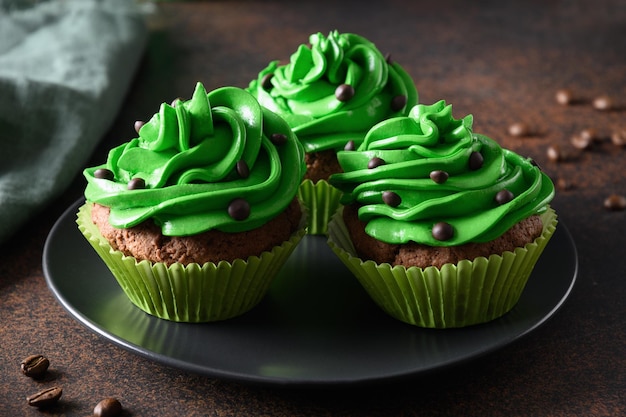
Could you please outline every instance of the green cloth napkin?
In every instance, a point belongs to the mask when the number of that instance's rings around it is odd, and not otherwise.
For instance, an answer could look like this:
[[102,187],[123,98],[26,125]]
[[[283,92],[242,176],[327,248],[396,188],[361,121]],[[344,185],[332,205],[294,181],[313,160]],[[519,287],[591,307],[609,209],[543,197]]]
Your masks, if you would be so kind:
[[147,35],[147,31],[141,6],[130,0],[54,0],[48,1],[24,0],[0,0],[0,243],[4,242],[49,202],[67,188],[77,173],[81,171],[98,142],[105,134],[117,113],[142,55]]

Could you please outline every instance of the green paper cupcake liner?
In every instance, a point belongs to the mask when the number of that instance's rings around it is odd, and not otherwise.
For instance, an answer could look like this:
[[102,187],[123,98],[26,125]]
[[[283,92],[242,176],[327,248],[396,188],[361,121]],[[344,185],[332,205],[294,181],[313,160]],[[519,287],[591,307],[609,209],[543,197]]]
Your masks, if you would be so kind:
[[393,266],[386,263],[378,264],[371,260],[363,261],[357,255],[342,217],[342,207],[332,218],[328,228],[328,243],[332,250],[355,276],[372,299],[386,313],[399,320],[416,326],[428,328],[446,328],[463,327],[490,321],[502,316],[513,308],[518,301],[537,261],[556,229],[558,221],[554,210],[550,208],[540,216],[544,225],[542,235],[533,242],[504,254],[461,261],[457,264],[445,264],[440,269],[433,266],[428,268]]
[[268,252],[264,252],[259,256],[251,256],[245,260],[237,259],[232,262],[222,261],[216,264],[209,262],[202,265],[194,263],[188,265],[174,264],[170,266],[145,260],[139,261],[114,249],[91,220],[91,205],[85,204],[78,209],[77,222],[79,229],[107,266],[130,301],[146,313],[163,319],[180,322],[209,322],[229,319],[244,314],[258,304],[265,295],[273,279],[277,274],[306,232],[304,225],[287,241]]
[[323,235],[327,234],[327,227],[331,216],[335,213],[339,206],[339,201],[342,194],[338,189],[332,186],[325,180],[320,180],[315,183],[307,179],[302,182],[298,191],[298,197],[308,211],[308,233],[315,235]]

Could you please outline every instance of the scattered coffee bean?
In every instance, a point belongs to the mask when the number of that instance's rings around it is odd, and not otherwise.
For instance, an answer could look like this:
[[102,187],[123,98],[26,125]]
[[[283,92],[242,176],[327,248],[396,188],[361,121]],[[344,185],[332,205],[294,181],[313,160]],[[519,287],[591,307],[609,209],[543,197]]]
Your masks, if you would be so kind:
[[135,121],[134,126],[135,131],[138,133],[145,123],[146,122],[140,121]]
[[577,149],[585,150],[590,149],[592,144],[592,140],[589,137],[578,134],[573,136],[572,136],[570,142],[571,140],[572,145]]
[[141,178],[137,177],[130,180],[127,185],[127,189],[130,190],[134,190],[143,189],[146,187],[145,180]]
[[382,158],[376,157],[374,157],[368,161],[368,169],[373,169],[380,166],[385,165],[386,163]]
[[598,142],[602,141],[600,136],[594,128],[586,128],[588,129],[583,129],[579,134],[580,137],[591,142]]
[[558,178],[556,184],[556,185],[559,190],[566,191],[570,190],[574,187],[571,181],[568,180],[563,178]]
[[236,170],[238,174],[241,178],[248,178],[250,174],[250,172],[249,168],[247,164],[244,160],[239,160],[236,164]]
[[98,403],[95,407],[93,413],[94,417],[116,417],[120,415],[122,411],[122,406],[120,402],[115,398],[106,398]]
[[114,174],[111,170],[103,168],[100,168],[94,171],[94,177],[100,179],[104,179],[112,181],[114,178]]
[[454,231],[453,227],[449,224],[445,222],[438,222],[433,226],[432,231],[432,236],[437,240],[441,241],[445,241],[451,239],[454,235]]
[[611,138],[612,143],[617,146],[626,146],[626,128],[618,130],[616,130],[612,133]]
[[43,390],[27,397],[28,405],[40,408],[44,408],[49,407],[57,403],[60,398],[62,394],[62,387],[52,387]]
[[400,205],[401,203],[401,197],[396,193],[392,191],[387,191],[383,192],[382,197],[383,202],[391,207],[396,207]]
[[407,102],[407,97],[403,95],[400,95],[393,97],[391,101],[391,111],[396,112],[401,110],[406,106]]
[[336,99],[342,102],[345,102],[350,100],[355,94],[355,92],[354,87],[348,84],[342,84],[337,87],[335,91],[335,95]]
[[50,364],[49,360],[45,356],[38,354],[30,355],[21,362],[21,369],[24,375],[37,379],[43,377],[47,370]]
[[287,140],[287,135],[280,133],[275,133],[270,136],[271,141],[274,145],[278,146],[283,145]]
[[626,209],[626,196],[616,194],[612,194],[606,198],[604,202],[604,207],[609,210],[614,211],[620,211]]
[[506,189],[502,189],[497,193],[495,197],[495,201],[500,205],[506,204],[514,199],[514,194],[510,191]]
[[597,97],[592,101],[592,103],[593,107],[597,110],[604,111],[611,110],[613,107],[613,102],[611,98],[607,95],[602,95]]
[[240,221],[248,218],[251,210],[250,205],[245,199],[241,198],[236,198],[229,203],[228,209],[228,213],[232,219]]
[[344,147],[344,150],[349,151],[354,151],[356,148],[355,142],[353,140],[349,140]]
[[550,161],[555,162],[562,160],[562,154],[561,150],[559,146],[555,144],[556,145],[550,145],[547,149],[547,156]]
[[521,122],[517,122],[512,124],[508,127],[508,132],[511,136],[518,137],[524,137],[529,135],[530,134],[530,130],[529,126],[525,123]]
[[272,77],[273,79],[274,74],[272,73],[268,73],[263,76],[261,82],[261,87],[265,90],[270,90],[273,86],[271,82]]
[[470,170],[477,170],[481,168],[484,162],[484,159],[481,153],[475,151],[470,154],[469,161],[469,166]]
[[442,184],[446,182],[449,178],[449,174],[445,171],[439,170],[435,170],[431,172],[429,176],[430,176],[431,180],[438,184]]
[[572,91],[568,89],[561,89],[556,92],[555,96],[556,102],[562,105],[568,105],[573,103],[574,99],[574,97]]

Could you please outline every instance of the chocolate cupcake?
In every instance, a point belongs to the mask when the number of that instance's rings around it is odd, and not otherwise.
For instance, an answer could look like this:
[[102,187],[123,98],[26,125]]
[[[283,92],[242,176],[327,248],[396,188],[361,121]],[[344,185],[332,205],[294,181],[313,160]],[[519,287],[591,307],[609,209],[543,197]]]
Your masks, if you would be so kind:
[[325,233],[329,216],[336,210],[340,194],[326,182],[330,175],[341,170],[336,157],[336,152],[345,148],[359,146],[368,130],[377,123],[388,118],[406,115],[408,111],[418,101],[418,94],[412,79],[402,67],[384,56],[372,42],[356,34],[333,31],[326,37],[319,32],[310,36],[309,45],[300,45],[287,64],[280,65],[279,61],[272,61],[247,88],[262,105],[282,116],[292,128],[304,146],[307,169],[299,195],[310,211],[309,234]]
[[357,277],[374,300],[390,315],[408,323],[424,327],[446,328],[467,326],[492,320],[510,311],[517,302],[535,264],[557,226],[556,215],[549,204],[554,195],[553,182],[531,160],[501,147],[492,139],[472,132],[472,115],[459,120],[452,118],[452,107],[441,101],[430,106],[416,105],[407,116],[382,122],[371,129],[357,150],[338,152],[338,159],[344,172],[332,175],[329,182],[342,192],[342,207],[329,225],[329,243],[334,251]]
[[130,300],[147,313],[173,321],[198,322],[222,320],[240,315],[254,307],[264,296],[274,276],[305,233],[305,220],[296,195],[305,170],[303,148],[283,119],[263,107],[246,90],[226,86],[207,93],[199,82],[191,99],[162,104],[158,113],[138,130],[139,137],[111,150],[105,164],[86,169],[86,202],[77,215],[79,228],[107,265]]

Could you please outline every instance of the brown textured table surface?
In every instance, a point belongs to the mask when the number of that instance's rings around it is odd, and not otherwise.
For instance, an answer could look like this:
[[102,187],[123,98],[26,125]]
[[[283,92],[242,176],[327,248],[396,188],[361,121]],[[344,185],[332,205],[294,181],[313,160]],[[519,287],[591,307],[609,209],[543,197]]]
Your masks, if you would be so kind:
[[[190,93],[197,80],[210,89],[225,85],[245,86],[269,60],[288,57],[312,33],[334,30],[363,34],[405,67],[417,84],[422,104],[444,99],[453,104],[455,116],[474,114],[474,130],[495,138],[504,146],[533,157],[560,186],[553,204],[577,245],[580,264],[577,283],[564,307],[543,326],[502,349],[450,368],[396,383],[363,387],[313,390],[251,385],[215,379],[164,366],[126,350],[89,331],[64,310],[47,287],[42,268],[42,251],[49,230],[65,208],[80,197],[84,183],[80,175],[63,195],[1,248],[0,262],[0,416],[43,415],[87,416],[99,400],[110,395],[121,399],[127,416],[224,416],[229,415],[306,416],[408,415],[431,416],[626,416],[626,211],[608,211],[602,203],[611,194],[626,195],[626,149],[610,142],[612,132],[626,128],[626,4],[620,0],[593,2],[589,1],[459,2],[322,2],[239,1],[164,3],[151,23],[153,32],[137,75],[117,119],[92,159],[100,164],[110,146],[129,140],[134,120],[149,118],[162,102]],[[58,407],[44,413],[26,405],[25,396],[52,384],[62,385],[65,393]],[[45,381],[35,381],[20,374],[20,360],[32,353],[43,353],[51,359],[51,369]],[[602,140],[583,152],[571,146],[570,137],[586,128],[594,128]],[[569,87],[577,100],[568,107],[555,103],[555,91]],[[532,134],[522,138],[510,136],[507,128],[518,121],[527,124]],[[615,104],[611,111],[593,109],[593,99],[607,93]],[[546,150],[552,145],[560,146],[564,160],[552,162]]]

